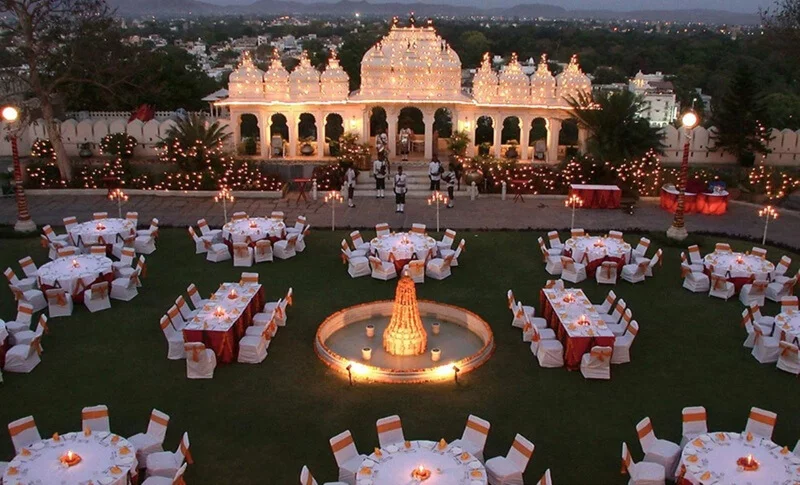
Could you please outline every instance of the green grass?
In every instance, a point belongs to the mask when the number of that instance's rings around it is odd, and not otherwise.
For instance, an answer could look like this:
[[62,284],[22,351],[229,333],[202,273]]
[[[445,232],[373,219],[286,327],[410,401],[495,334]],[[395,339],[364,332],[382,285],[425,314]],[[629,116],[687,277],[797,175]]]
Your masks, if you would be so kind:
[[[307,464],[321,482],[336,479],[337,469],[327,439],[348,428],[362,453],[376,446],[375,419],[394,413],[401,415],[406,436],[412,439],[453,439],[461,435],[467,415],[473,413],[492,422],[485,456],[504,455],[517,431],[532,440],[537,447],[524,479],[533,484],[549,466],[558,484],[611,484],[627,482],[619,473],[620,441],[628,441],[637,460],[642,457],[633,426],[644,416],[651,416],[658,437],[680,441],[680,410],[687,405],[705,405],[711,430],[742,430],[750,407],[756,405],[779,413],[775,441],[792,446],[800,435],[797,399],[798,379],[769,365],[759,365],[741,345],[746,335],[739,325],[742,306],[737,300],[726,302],[682,290],[679,278],[679,248],[665,248],[665,263],[655,277],[635,286],[621,281],[614,290],[628,302],[642,328],[632,349],[632,363],[612,367],[612,381],[585,381],[578,372],[539,368],[505,306],[505,291],[511,287],[524,303],[538,305],[538,291],[548,277],[540,261],[535,232],[492,232],[460,233],[468,241],[461,265],[443,282],[429,281],[417,288],[419,297],[459,305],[478,313],[494,328],[497,351],[485,365],[461,378],[459,384],[397,385],[358,383],[353,387],[319,361],[311,347],[316,328],[327,315],[341,308],[367,301],[392,298],[395,285],[367,278],[350,279],[338,257],[338,244],[345,232],[313,232],[306,251],[295,259],[256,266],[270,301],[278,298],[292,285],[296,295],[287,326],[279,331],[261,365],[234,364],[218,367],[213,380],[187,380],[184,361],[168,361],[158,321],[177,296],[193,281],[205,296],[222,282],[238,280],[240,271],[227,262],[213,265],[194,252],[184,230],[163,229],[156,253],[148,257],[148,276],[138,298],[129,303],[114,301],[111,310],[91,315],[80,305],[72,317],[51,320],[51,335],[45,335],[43,361],[30,375],[6,373],[0,392],[0,423],[32,413],[43,435],[79,430],[81,407],[105,402],[109,406],[113,431],[127,436],[144,430],[153,406],[171,415],[166,447],[174,450],[184,429],[190,434],[195,462],[186,476],[190,484],[297,484],[301,466]],[[17,259],[30,254],[40,266],[47,258],[37,239],[0,239],[0,270],[10,265],[18,270]],[[580,285],[595,303],[601,301],[608,289],[588,280]],[[9,292],[1,290],[0,317],[13,318],[15,308]],[[10,438],[0,439],[0,459],[9,460],[13,454]],[[704,254],[721,238],[697,237]],[[784,251],[769,247],[769,258],[775,262]],[[735,249],[749,249],[753,244],[731,241]],[[777,314],[777,304],[768,304],[765,314]],[[639,237],[625,235],[631,243]]]

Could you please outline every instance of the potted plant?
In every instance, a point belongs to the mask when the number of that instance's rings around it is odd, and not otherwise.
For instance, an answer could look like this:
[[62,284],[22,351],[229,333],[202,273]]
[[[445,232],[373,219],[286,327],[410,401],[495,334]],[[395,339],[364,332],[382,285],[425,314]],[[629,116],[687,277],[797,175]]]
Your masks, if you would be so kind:
[[519,144],[517,140],[509,140],[509,148],[506,150],[505,157],[509,159],[516,159],[519,157],[519,153],[517,147]]
[[89,158],[93,156],[93,153],[91,147],[91,143],[89,142],[86,142],[79,144],[79,156],[82,158]]
[[309,142],[315,141],[315,139],[309,136],[302,139],[301,140],[302,143],[300,147],[300,153],[305,156],[313,155],[314,151],[315,151],[313,145]]
[[133,137],[125,133],[119,132],[106,135],[100,142],[100,151],[104,154],[125,159],[132,157],[138,141]]
[[492,144],[489,142],[482,142],[478,147],[478,155],[484,157],[489,155]]
[[242,140],[243,147],[243,151],[245,155],[251,155],[249,156],[255,155],[257,151],[257,147],[255,138],[251,137],[247,137]]

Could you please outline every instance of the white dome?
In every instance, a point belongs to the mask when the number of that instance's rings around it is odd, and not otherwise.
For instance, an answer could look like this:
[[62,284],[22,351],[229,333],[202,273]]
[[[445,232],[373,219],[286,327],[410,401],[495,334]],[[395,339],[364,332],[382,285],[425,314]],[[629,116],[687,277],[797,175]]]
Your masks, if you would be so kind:
[[249,53],[245,51],[239,65],[229,76],[229,85],[231,96],[236,97],[260,97],[263,92],[263,80],[264,73],[254,65],[253,61]]
[[530,88],[529,79],[523,71],[518,61],[517,54],[513,52],[510,62],[504,67],[499,76],[499,89],[498,93],[501,99],[505,100],[512,103],[516,102],[523,103],[527,102]]
[[498,76],[492,69],[490,58],[490,54],[488,52],[484,54],[480,68],[477,70],[473,80],[473,96],[476,101],[486,103],[496,102],[498,90]]
[[576,98],[580,92],[591,93],[591,80],[583,73],[578,64],[577,56],[573,55],[567,68],[556,77],[557,87],[557,95],[559,99],[569,98],[571,97]]
[[289,83],[290,93],[292,97],[301,96],[306,99],[310,98],[318,98],[320,93],[320,73],[311,64],[306,51],[303,51],[300,58],[300,63],[289,76]]
[[531,89],[531,101],[535,104],[545,104],[552,101],[555,95],[556,85],[556,80],[550,71],[547,62],[547,55],[543,54],[535,72],[530,81]]
[[289,74],[283,66],[276,50],[272,58],[269,68],[264,75],[264,80],[265,98],[269,100],[288,100],[289,94],[288,86]]
[[326,68],[321,75],[321,84],[322,98],[325,100],[341,100],[346,99],[349,93],[349,77],[340,65],[335,49],[331,54]]

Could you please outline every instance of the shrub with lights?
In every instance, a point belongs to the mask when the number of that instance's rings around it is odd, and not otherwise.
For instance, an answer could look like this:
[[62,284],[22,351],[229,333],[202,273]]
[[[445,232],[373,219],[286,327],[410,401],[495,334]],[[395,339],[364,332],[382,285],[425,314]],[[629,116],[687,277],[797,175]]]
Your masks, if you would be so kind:
[[51,142],[49,140],[36,138],[32,144],[30,152],[31,157],[39,159],[43,161],[56,161],[56,154]]
[[100,149],[103,154],[110,155],[126,159],[131,158],[138,143],[136,138],[125,133],[112,133],[103,137],[100,143]]

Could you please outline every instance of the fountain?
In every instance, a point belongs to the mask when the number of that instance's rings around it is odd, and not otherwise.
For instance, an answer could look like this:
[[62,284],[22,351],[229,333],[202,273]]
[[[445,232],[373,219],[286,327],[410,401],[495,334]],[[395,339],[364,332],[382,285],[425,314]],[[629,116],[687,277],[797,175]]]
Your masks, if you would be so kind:
[[[488,360],[494,349],[493,335],[488,324],[477,315],[463,308],[436,302],[417,299],[415,284],[409,276],[405,274],[399,279],[394,300],[370,302],[343,309],[326,318],[318,329],[315,341],[315,351],[322,361],[335,370],[345,374],[350,373],[361,380],[402,383],[452,380],[456,373],[463,374],[476,368]],[[382,335],[382,346],[374,340]]]

